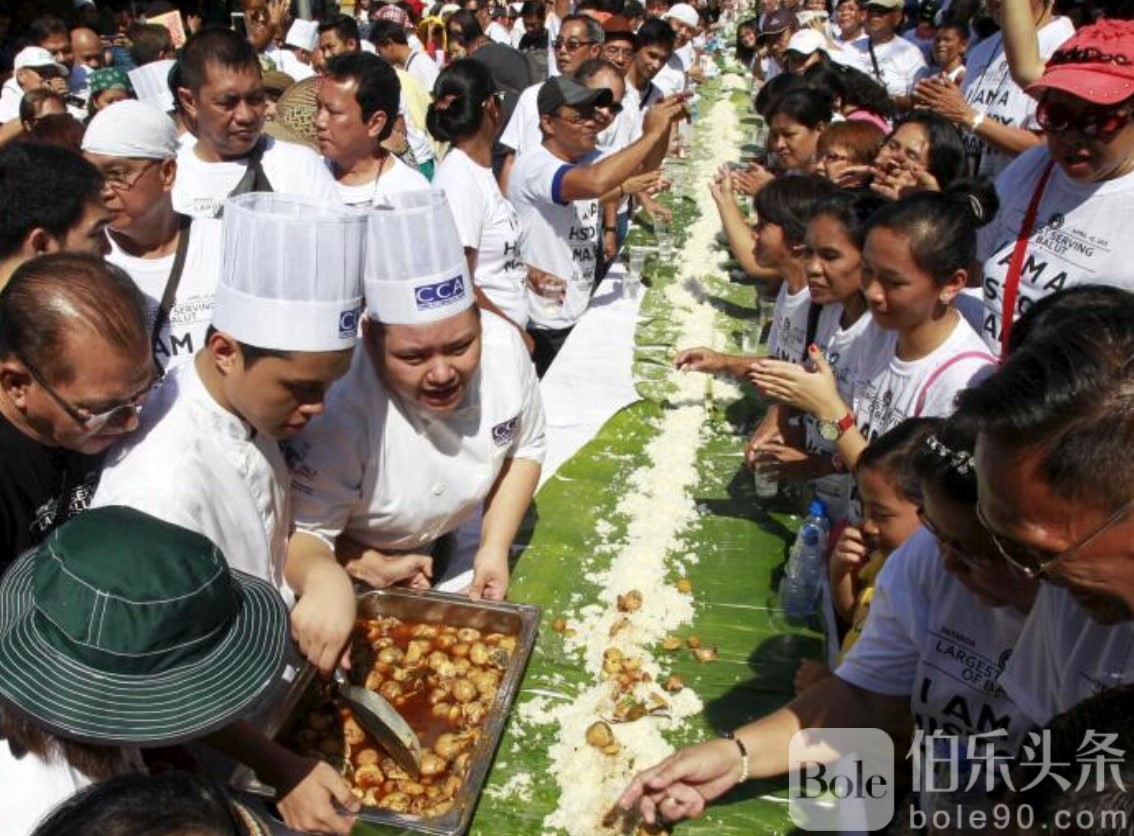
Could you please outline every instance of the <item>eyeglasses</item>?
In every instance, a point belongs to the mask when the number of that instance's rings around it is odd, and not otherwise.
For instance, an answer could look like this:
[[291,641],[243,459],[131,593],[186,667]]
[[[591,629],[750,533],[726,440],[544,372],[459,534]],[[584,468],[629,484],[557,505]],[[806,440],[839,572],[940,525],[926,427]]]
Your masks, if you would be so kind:
[[164,371],[158,369],[154,377],[144,388],[124,402],[115,405],[101,412],[93,412],[83,407],[75,407],[67,401],[48,383],[40,372],[24,358],[17,354],[17,358],[25,367],[30,375],[44,390],[73,420],[82,425],[90,432],[95,432],[111,423],[118,424],[139,414],[148,395],[159,386],[164,377]]
[[596,110],[601,110],[606,111],[615,116],[619,115],[623,110],[623,105],[618,102],[612,102],[607,105],[596,105]]
[[978,504],[976,511],[979,520],[988,533],[1003,558],[1014,568],[1029,579],[1036,579],[1048,571],[1052,565],[1059,561],[1066,561],[1085,548],[1128,515],[1134,507],[1134,497],[1132,497],[1092,531],[1069,548],[1059,552],[1037,549],[1011,540],[1003,539],[990,526]]
[[159,164],[160,160],[152,160],[132,172],[123,171],[119,169],[112,169],[103,173],[103,178],[106,185],[117,192],[127,192],[133,189],[148,170]]
[[1058,134],[1074,129],[1086,136],[1106,139],[1114,136],[1130,123],[1134,109],[1129,105],[1115,108],[1095,107],[1086,107],[1078,108],[1067,103],[1044,100],[1037,105],[1036,120],[1045,132]]
[[924,508],[919,507],[917,511],[918,518],[921,524],[938,542],[941,546],[961,558],[964,562],[975,565],[989,564],[989,558],[973,553],[954,538],[949,537],[942,532],[926,514]]
[[554,118],[559,118],[573,125],[581,125],[596,122],[596,115],[594,107],[588,109],[580,110],[575,113],[564,113],[554,114]]
[[553,49],[558,50],[565,49],[572,52],[577,50],[584,46],[592,45],[594,41],[585,40],[556,38],[552,43]]

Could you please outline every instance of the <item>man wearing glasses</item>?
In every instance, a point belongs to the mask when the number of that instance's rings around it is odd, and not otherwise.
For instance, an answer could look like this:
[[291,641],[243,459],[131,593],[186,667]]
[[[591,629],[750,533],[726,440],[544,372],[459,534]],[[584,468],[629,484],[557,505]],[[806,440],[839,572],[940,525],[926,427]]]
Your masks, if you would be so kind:
[[539,125],[544,139],[540,145],[519,155],[510,180],[508,196],[517,209],[521,225],[521,250],[534,273],[529,283],[530,332],[535,342],[534,361],[541,377],[548,368],[590,301],[598,253],[599,197],[616,197],[623,182],[638,170],[659,144],[667,144],[671,125],[688,115],[682,97],[672,97],[659,101],[643,118],[643,136],[624,150],[597,160],[598,108],[610,106],[613,94],[605,88],[591,89],[564,75],[545,82],[538,94]]
[[141,101],[127,100],[101,110],[89,124],[83,140],[84,155],[104,175],[103,195],[110,219],[105,232],[111,248],[106,260],[124,269],[147,298],[154,359],[166,371],[188,362],[202,346],[210,322],[221,265],[221,222],[213,219],[191,220],[173,209],[172,192],[177,170],[178,139],[175,124],[165,113]]
[[[573,76],[580,66],[589,59],[601,56],[604,37],[602,25],[597,21],[585,15],[570,15],[564,19],[558,35],[551,44],[554,49],[554,57],[560,76]],[[541,120],[537,105],[537,97],[543,85],[538,83],[527,87],[520,96],[512,115],[500,137],[500,143],[510,149],[516,157],[528,150],[539,146],[543,138],[540,126]],[[513,161],[507,161],[501,179],[503,187],[507,187],[507,173]]]
[[24,550],[42,542],[55,527],[86,507],[94,491],[103,452],[120,437],[138,427],[138,410],[159,376],[150,351],[144,299],[126,274],[93,255],[56,253],[27,261],[17,270],[0,295],[0,461],[0,574]]
[[[1092,694],[1134,680],[1134,472],[1129,448],[1134,434],[1134,362],[1134,294],[1098,288],[1071,292],[1064,306],[1058,296],[1047,302],[1047,327],[1033,326],[1029,335],[995,375],[960,396],[959,406],[981,426],[975,457],[979,486],[978,515],[1003,558],[1022,574],[1042,581],[1041,591],[1000,684],[1033,721],[1041,723]],[[1092,303],[1086,294],[1102,295],[1108,294]]]

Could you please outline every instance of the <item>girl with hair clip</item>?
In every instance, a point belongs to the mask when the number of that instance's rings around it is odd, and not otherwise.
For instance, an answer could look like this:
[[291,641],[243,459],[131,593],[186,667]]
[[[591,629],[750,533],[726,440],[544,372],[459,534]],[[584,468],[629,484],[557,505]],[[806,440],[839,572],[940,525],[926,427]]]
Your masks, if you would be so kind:
[[851,371],[848,395],[841,395],[834,372],[817,345],[811,344],[806,352],[811,367],[766,358],[753,363],[748,377],[766,394],[815,417],[818,434],[838,446],[831,465],[837,470],[852,469],[865,445],[908,417],[946,415],[952,411],[954,397],[976,374],[996,361],[957,310],[954,301],[968,283],[968,272],[975,255],[977,226],[995,210],[995,195],[977,185],[960,184],[947,192],[921,192],[885,207],[870,219],[864,247],[863,288],[873,320],[854,343],[851,357],[839,362]]
[[514,206],[501,191],[492,169],[492,152],[495,138],[504,120],[502,96],[486,66],[471,59],[459,59],[444,69],[436,81],[433,101],[427,110],[426,123],[431,136],[452,146],[437,170],[432,185],[444,193],[450,206],[468,263],[478,306],[502,317],[516,326],[530,352],[534,346],[525,329],[528,321],[527,268],[519,252],[520,222]]
[[[913,454],[921,497],[919,512],[922,526],[888,557],[878,576],[863,631],[832,675],[818,679],[785,706],[721,738],[689,746],[637,776],[619,801],[624,810],[638,806],[648,824],[662,815],[671,822],[700,815],[708,803],[744,780],[781,775],[788,767],[789,741],[800,729],[876,727],[897,735],[906,735],[911,717],[919,735],[914,739],[916,764],[928,764],[926,746],[955,745],[960,762],[938,751],[935,760],[959,769],[960,796],[926,792],[923,802],[949,805],[921,808],[924,814],[954,815],[958,804],[968,814],[987,807],[983,781],[974,780],[975,792],[966,789],[978,766],[965,759],[970,736],[995,732],[973,747],[978,756],[989,745],[1002,762],[1015,752],[1032,723],[995,683],[1015,644],[1036,591],[1035,582],[1018,577],[1001,557],[976,515],[976,474],[972,454],[976,432],[960,415],[928,436]],[[833,758],[825,743],[795,756],[821,761]],[[966,833],[967,818],[943,832]],[[936,775],[937,787],[947,777]]]

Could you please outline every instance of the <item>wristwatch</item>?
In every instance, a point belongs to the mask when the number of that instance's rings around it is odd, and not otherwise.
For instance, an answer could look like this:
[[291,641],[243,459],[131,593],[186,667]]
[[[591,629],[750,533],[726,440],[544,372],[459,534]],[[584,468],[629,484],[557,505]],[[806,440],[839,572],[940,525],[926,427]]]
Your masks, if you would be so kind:
[[849,429],[854,425],[854,417],[853,413],[849,412],[837,421],[822,419],[818,420],[816,425],[819,434],[824,440],[832,442],[836,441]]

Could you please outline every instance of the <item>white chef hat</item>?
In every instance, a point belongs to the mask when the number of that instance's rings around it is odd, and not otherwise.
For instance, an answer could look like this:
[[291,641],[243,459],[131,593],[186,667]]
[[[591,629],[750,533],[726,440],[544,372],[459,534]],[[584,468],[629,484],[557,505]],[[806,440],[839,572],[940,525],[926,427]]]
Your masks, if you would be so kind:
[[459,313],[474,305],[474,295],[466,258],[448,203],[443,192],[431,189],[405,192],[389,196],[383,205],[370,211],[368,221],[365,284],[367,311],[370,318],[386,324],[421,324],[433,322]]
[[82,151],[108,156],[165,160],[176,158],[179,147],[176,126],[171,118],[165,113],[152,106],[136,100],[121,100],[97,112],[89,124],[83,136]]
[[295,47],[309,52],[314,50],[318,42],[318,21],[299,19],[295,19],[291,25],[285,38],[285,45]]
[[351,348],[356,344],[362,304],[362,263],[367,231],[366,212],[308,198],[270,193],[249,193],[226,200],[223,219],[223,268],[216,294],[212,325],[244,343],[264,349],[319,352]]
[[174,109],[173,94],[169,86],[169,73],[176,64],[176,60],[164,59],[145,64],[127,73],[138,100],[166,112]]

